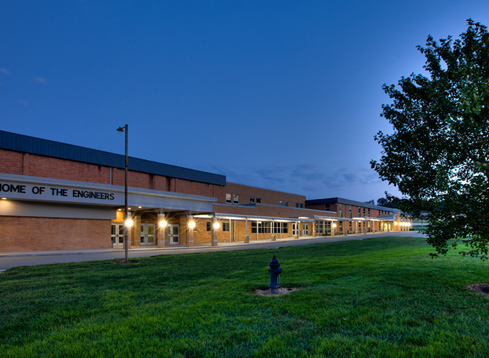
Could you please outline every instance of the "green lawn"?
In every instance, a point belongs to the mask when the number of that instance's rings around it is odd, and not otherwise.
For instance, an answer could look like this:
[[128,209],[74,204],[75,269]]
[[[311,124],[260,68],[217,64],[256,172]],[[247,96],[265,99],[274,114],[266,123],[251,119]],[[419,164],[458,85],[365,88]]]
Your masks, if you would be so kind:
[[[0,274],[0,357],[249,357],[313,356],[325,357],[489,357],[489,298],[467,290],[465,286],[474,283],[489,282],[489,263],[453,254],[443,258],[431,259],[428,255],[432,250],[419,238],[373,238],[368,240],[258,250],[163,256],[140,259],[138,264],[122,265],[106,261],[14,268]],[[281,285],[288,287],[297,287],[302,289],[280,297],[264,297],[251,294],[251,289],[267,287],[269,278],[268,263],[275,254],[282,266]]]

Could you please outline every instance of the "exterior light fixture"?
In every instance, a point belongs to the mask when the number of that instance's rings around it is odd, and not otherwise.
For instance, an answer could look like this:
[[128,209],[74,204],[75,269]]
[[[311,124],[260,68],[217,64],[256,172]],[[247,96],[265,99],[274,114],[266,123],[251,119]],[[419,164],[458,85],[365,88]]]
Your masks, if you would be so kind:
[[8,199],[4,197],[0,198],[3,200],[7,200]]
[[162,229],[163,228],[167,226],[167,224],[166,220],[163,220],[159,221],[159,225]]
[[139,209],[143,208],[141,207],[143,206],[138,206]]
[[131,228],[133,226],[134,222],[132,219],[129,219],[125,220],[125,225],[127,228]]
[[333,223],[332,226],[334,228],[336,228],[337,224],[336,226],[336,223]]
[[190,229],[194,229],[196,225],[195,221],[190,221],[188,225]]
[[214,222],[213,227],[214,229],[218,229],[220,225],[219,222]]

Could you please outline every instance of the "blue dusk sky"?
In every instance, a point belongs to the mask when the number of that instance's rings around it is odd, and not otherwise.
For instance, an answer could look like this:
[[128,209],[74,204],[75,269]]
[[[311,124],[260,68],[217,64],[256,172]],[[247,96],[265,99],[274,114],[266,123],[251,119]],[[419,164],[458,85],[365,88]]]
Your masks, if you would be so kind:
[[429,33],[436,39],[457,36],[467,29],[467,18],[489,25],[489,1],[377,0],[313,1],[139,1],[61,0],[57,1],[3,0],[0,4],[0,129],[16,133],[122,154],[124,150],[124,137],[115,128],[129,124],[129,156],[226,175],[227,181],[305,195],[309,199],[337,196],[362,201],[383,197],[385,190],[397,194],[397,190],[381,181],[368,162],[380,158],[381,147],[372,139],[377,131],[391,132],[390,125],[380,116],[382,104],[390,101],[381,88],[383,83],[394,84],[403,76],[423,72],[424,59],[415,46],[424,44]]

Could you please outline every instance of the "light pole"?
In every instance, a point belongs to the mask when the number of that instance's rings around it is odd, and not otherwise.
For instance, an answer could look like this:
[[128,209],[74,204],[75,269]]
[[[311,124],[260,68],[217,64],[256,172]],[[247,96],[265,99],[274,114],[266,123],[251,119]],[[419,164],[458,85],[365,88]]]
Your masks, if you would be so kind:
[[128,233],[129,227],[128,212],[128,126],[127,124],[123,127],[117,128],[117,131],[121,133],[125,132],[125,202],[124,225],[124,241],[125,259],[125,263],[128,263]]

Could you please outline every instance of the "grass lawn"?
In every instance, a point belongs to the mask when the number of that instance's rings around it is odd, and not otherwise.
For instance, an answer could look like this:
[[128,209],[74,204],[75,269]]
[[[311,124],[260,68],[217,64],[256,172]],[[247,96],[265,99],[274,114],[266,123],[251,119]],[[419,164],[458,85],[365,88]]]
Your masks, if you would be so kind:
[[[139,259],[138,264],[122,265],[109,261],[48,265],[10,269],[0,274],[0,357],[270,357],[485,357],[489,356],[489,298],[465,289],[468,284],[489,282],[489,263],[453,254],[433,260],[427,254],[432,251],[421,238],[373,238],[367,240],[256,250],[163,256]],[[290,294],[277,297],[256,296],[250,290],[267,287],[269,279],[268,264],[275,253],[283,270],[280,281],[282,286],[302,288]]]

